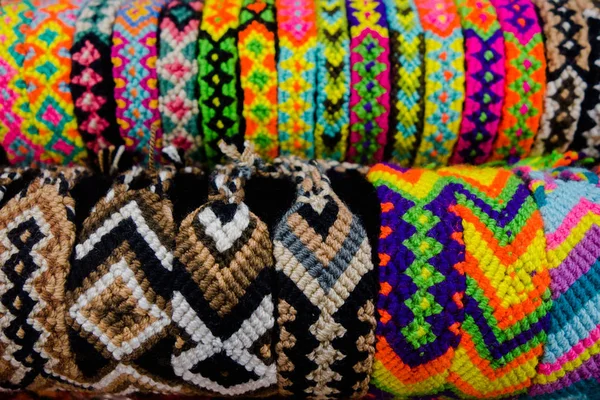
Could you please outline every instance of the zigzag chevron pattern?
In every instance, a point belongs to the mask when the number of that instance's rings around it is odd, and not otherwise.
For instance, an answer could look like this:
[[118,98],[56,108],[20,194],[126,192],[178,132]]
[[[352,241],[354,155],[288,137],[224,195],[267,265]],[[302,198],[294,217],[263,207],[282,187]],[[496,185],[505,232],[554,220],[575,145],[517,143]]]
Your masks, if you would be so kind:
[[521,168],[520,172],[528,182],[540,207],[544,222],[547,241],[547,251],[550,268],[553,303],[550,313],[551,323],[544,351],[533,386],[529,393],[534,396],[545,394],[547,399],[558,399],[570,396],[597,393],[600,386],[600,314],[598,310],[600,283],[600,246],[597,242],[600,232],[600,187],[598,176],[588,171],[577,169],[556,169],[547,173]]

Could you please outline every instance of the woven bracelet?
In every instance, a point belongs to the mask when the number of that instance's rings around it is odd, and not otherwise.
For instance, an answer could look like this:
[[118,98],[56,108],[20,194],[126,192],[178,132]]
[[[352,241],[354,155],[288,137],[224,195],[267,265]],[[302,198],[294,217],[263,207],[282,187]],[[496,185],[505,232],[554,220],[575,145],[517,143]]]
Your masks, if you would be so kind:
[[414,163],[416,166],[437,165],[447,165],[458,136],[463,106],[464,92],[464,59],[463,36],[456,7],[452,0],[427,0],[416,2],[424,32],[426,53],[425,54],[425,71],[427,79],[425,81],[425,108],[423,133]]
[[350,99],[350,132],[349,145],[346,157],[348,161],[364,164],[369,164],[383,160],[384,150],[388,139],[390,103],[390,47],[385,5],[382,0],[346,0],[347,10],[350,28],[351,90]]
[[589,70],[588,61],[590,50],[585,20],[583,13],[576,0],[534,0],[543,22],[547,63],[547,84],[544,102],[544,113],[541,118],[540,127],[532,152],[533,156],[548,153],[556,149],[562,152],[566,151],[573,140],[581,112],[581,104],[584,98]]
[[315,0],[276,0],[277,20],[277,34],[279,43],[279,51],[277,67],[278,81],[278,105],[279,109],[278,122],[280,153],[284,155],[294,155],[306,158],[314,158],[315,150],[314,130],[315,126],[315,113],[316,79],[317,23]]
[[244,187],[246,179],[253,173],[249,165],[228,164],[227,167],[217,169],[211,180],[211,191],[208,202],[192,212],[183,220],[176,241],[174,272],[175,290],[172,303],[174,325],[180,333],[172,360],[175,374],[192,384],[203,394],[223,396],[266,396],[276,392],[277,378],[273,344],[275,316],[273,294],[273,247],[267,227],[244,203]]
[[5,150],[9,161],[13,164],[32,164],[35,154],[41,154],[42,150],[40,146],[34,144],[31,139],[23,130],[29,118],[29,105],[25,82],[23,81],[22,69],[26,54],[24,43],[27,31],[32,20],[34,9],[32,3],[28,0],[15,0],[2,5],[0,9],[0,71],[0,87],[4,88],[4,92],[0,99],[0,142]]
[[317,0],[316,4],[317,10],[317,31],[318,39],[316,55],[317,82],[315,139],[316,157],[320,159],[331,159],[340,161],[344,159],[346,154],[349,129],[350,65],[350,43],[345,0]]
[[344,398],[361,398],[366,394],[372,369],[375,339],[374,330],[376,325],[374,299],[377,285],[371,257],[371,250],[367,235],[358,218],[352,214],[331,189],[328,179],[315,163],[308,164],[296,158],[275,160],[276,169],[295,181],[298,193],[294,203],[274,229],[273,238],[277,277],[276,289],[277,322],[279,329],[279,340],[276,346],[280,396]]
[[203,2],[199,0],[172,0],[167,5],[160,16],[160,39],[159,54],[156,66],[159,83],[159,107],[163,128],[163,154],[182,164],[187,156],[195,160],[202,160],[201,148],[202,142],[199,130],[199,87],[197,79],[198,71],[198,38]]
[[449,181],[432,171],[417,169],[408,170],[389,164],[379,164],[371,168],[366,178],[376,187],[381,204],[381,228],[378,252],[380,290],[377,303],[377,308],[380,316],[377,327],[377,348],[373,378],[374,385],[398,397],[433,394],[443,389],[456,348],[460,340],[459,330],[464,318],[462,302],[466,284],[462,270],[465,259],[462,227],[459,218],[448,210],[455,201],[453,188]]
[[142,163],[148,162],[148,151],[152,128],[156,131],[156,148],[160,154],[163,131],[159,111],[159,100],[158,79],[156,65],[159,15],[163,7],[167,4],[167,0],[132,0],[123,2],[118,10],[114,24],[113,43],[111,51],[115,86],[115,95],[117,107],[116,116],[121,136],[125,142],[125,147],[139,158]]
[[240,24],[238,36],[238,48],[240,60],[240,74],[241,86],[244,92],[243,115],[246,120],[244,139],[253,143],[259,155],[267,159],[273,159],[278,156],[279,151],[278,124],[277,91],[276,42],[275,0],[244,0],[240,17]]
[[505,90],[505,49],[503,33],[494,7],[490,0],[460,0],[456,2],[465,38],[466,78],[465,99],[462,119],[459,136],[451,160],[452,164],[466,163],[473,164],[480,164],[486,161],[491,154],[493,142],[496,136],[501,116]]
[[124,0],[91,0],[83,5],[76,23],[74,41],[71,50],[72,67],[70,85],[80,134],[88,149],[91,157],[101,149],[106,148],[112,145],[119,146],[124,143],[120,135],[116,118],[116,108],[111,51],[113,27],[117,11]]
[[546,63],[542,33],[535,10],[531,0],[491,0],[496,10],[504,36],[506,64],[505,96],[498,133],[493,146],[491,160],[508,160],[513,162],[529,154],[539,127],[540,118],[542,112],[546,81]]
[[534,382],[529,391],[530,396],[546,395],[550,398],[593,398],[600,388],[600,317],[598,311],[600,283],[600,246],[597,239],[600,234],[600,187],[597,174],[584,170],[573,168],[560,168],[546,172],[536,171],[521,167],[517,172],[528,182],[530,189],[534,194],[543,216],[547,244],[546,251],[548,256],[551,280],[552,306],[550,313],[551,322],[547,340]]
[[587,156],[596,157],[600,157],[600,102],[597,100],[600,99],[600,7],[589,1],[580,1],[585,19],[588,33],[587,37],[590,44],[590,52],[588,64],[589,68],[587,87],[581,107],[581,113],[571,149],[584,152]]
[[39,0],[34,3],[35,9],[31,27],[27,32],[25,40],[25,50],[27,54],[22,69],[23,78],[26,84],[30,110],[28,120],[21,126],[21,130],[37,148],[32,149],[34,164],[67,164],[81,162],[86,155],[83,141],[77,127],[72,97],[69,86],[71,69],[71,61],[69,50],[72,46],[76,20],[81,0]]
[[424,94],[425,90],[424,57],[425,47],[424,32],[414,0],[384,0],[390,35],[391,67],[391,118],[392,124],[390,138],[393,142],[388,144],[388,148],[391,148],[391,157],[402,166],[411,166],[423,128],[422,123],[424,112]]

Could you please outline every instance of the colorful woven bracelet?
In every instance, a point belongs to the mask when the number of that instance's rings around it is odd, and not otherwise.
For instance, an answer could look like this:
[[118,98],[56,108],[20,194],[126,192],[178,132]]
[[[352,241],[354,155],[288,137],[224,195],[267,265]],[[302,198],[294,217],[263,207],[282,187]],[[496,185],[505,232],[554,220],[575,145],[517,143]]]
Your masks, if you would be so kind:
[[314,158],[315,152],[314,132],[315,126],[315,113],[316,79],[317,23],[315,0],[276,0],[279,49],[277,68],[278,78],[278,105],[279,109],[278,122],[280,149],[281,155],[295,155],[307,158]]
[[570,149],[574,150],[583,151],[586,155],[594,157],[600,157],[600,103],[598,100],[600,97],[600,7],[590,2],[585,2],[581,1],[582,7],[588,30],[588,38],[591,48],[588,65],[589,65],[589,72],[587,82],[587,87],[581,107],[581,113],[575,135],[573,144]]
[[494,398],[518,395],[531,385],[545,342],[550,320],[549,311],[552,303],[549,286],[550,282],[543,220],[535,201],[525,184],[509,170],[497,168],[454,167],[438,170],[438,174],[455,182],[454,195],[456,202],[450,209],[462,222],[465,257],[462,270],[466,278],[466,290],[461,304],[464,308],[464,321],[460,328],[461,341],[454,354],[448,378],[448,389],[469,398]]
[[243,0],[206,0],[204,6],[199,39],[199,66],[200,106],[204,146],[207,159],[212,163],[220,161],[221,155],[218,145],[220,140],[224,140],[229,144],[234,144],[241,149],[244,139],[243,132],[242,105],[239,99],[238,64],[237,33],[242,4]]
[[279,150],[277,96],[276,35],[276,25],[274,4],[276,0],[244,0],[240,17],[240,26],[238,36],[238,48],[240,60],[240,74],[241,86],[244,92],[243,115],[246,123],[245,130],[245,139],[253,143],[257,152],[266,159],[273,159],[278,156]]
[[169,0],[132,0],[123,2],[118,10],[114,24],[113,45],[111,50],[115,88],[115,95],[117,107],[116,116],[121,136],[124,140],[126,149],[134,153],[142,163],[148,162],[149,143],[153,126],[156,131],[156,148],[160,154],[163,131],[159,111],[159,101],[158,78],[156,69],[159,14]]
[[116,119],[116,106],[112,73],[113,68],[111,56],[112,32],[117,11],[124,0],[91,0],[83,5],[75,26],[75,34],[73,46],[71,52],[72,65],[70,86],[80,133],[92,157],[98,151],[111,145],[118,146],[123,145],[123,140],[120,135]]
[[427,0],[416,2],[424,32],[426,49],[425,58],[425,68],[426,74],[424,127],[421,141],[416,156],[414,164],[418,166],[435,165],[446,165],[451,155],[458,136],[463,106],[465,77],[464,70],[464,59],[463,36],[456,7],[452,0]]
[[197,79],[198,71],[198,38],[203,2],[199,0],[171,0],[160,15],[160,48],[156,67],[159,81],[159,110],[161,115],[163,128],[163,154],[169,154],[181,163],[186,156],[196,160],[201,160],[201,148],[202,144],[199,128],[199,87]]
[[42,154],[42,148],[32,142],[31,138],[22,130],[29,119],[29,105],[25,82],[23,81],[22,68],[26,53],[24,44],[26,33],[33,18],[33,4],[28,0],[21,1],[17,0],[4,4],[0,8],[0,72],[0,85],[3,89],[3,93],[0,97],[0,143],[6,151],[9,161],[13,164],[32,164],[35,154]]
[[380,290],[377,305],[380,318],[377,327],[377,348],[373,378],[374,385],[400,398],[416,395],[430,395],[443,389],[456,348],[460,340],[459,331],[464,318],[462,299],[465,291],[466,283],[462,267],[465,261],[462,226],[458,217],[449,211],[449,207],[454,203],[453,188],[449,181],[432,171],[420,169],[407,170],[390,164],[379,164],[371,168],[366,178],[376,187],[381,204],[381,229],[378,252],[380,261],[379,268]]
[[538,366],[534,384],[528,392],[532,396],[547,394],[547,398],[589,398],[593,398],[600,388],[600,317],[597,307],[600,302],[600,246],[597,239],[600,234],[600,188],[598,176],[588,171],[572,168],[561,168],[545,172],[520,167],[519,172],[529,184],[539,206],[544,222],[551,279],[551,286],[553,303],[550,312],[551,321],[543,356]]
[[542,112],[546,81],[546,63],[542,33],[535,10],[531,0],[491,0],[496,10],[504,36],[506,63],[505,96],[499,129],[492,151],[492,160],[508,160],[512,162],[529,154],[539,127],[540,118]]
[[346,0],[348,17],[350,26],[351,91],[350,98],[350,132],[349,147],[347,153],[347,160],[355,163],[369,164],[383,160],[384,150],[388,140],[390,101],[390,51],[389,34],[387,25],[386,10],[382,0]]
[[491,154],[493,142],[498,131],[505,91],[505,48],[503,34],[497,16],[496,11],[490,0],[457,0],[456,4],[461,21],[465,38],[466,76],[465,101],[459,137],[451,159],[452,164],[466,163],[473,164],[480,164],[486,161]]
[[375,349],[375,296],[376,278],[371,259],[371,249],[367,235],[359,219],[346,207],[332,190],[328,179],[315,163],[307,164],[296,158],[283,161],[282,168],[289,168],[288,177],[297,183],[297,199],[272,231],[277,275],[276,293],[279,340],[276,346],[280,395],[285,396],[350,399],[363,397],[366,393],[371,374]]
[[424,64],[425,41],[422,27],[414,0],[384,0],[390,35],[391,67],[391,116],[393,136],[392,148],[392,158],[402,166],[410,166],[414,158],[423,127],[425,81]]
[[75,30],[75,23],[81,0],[38,0],[34,2],[35,13],[25,39],[25,50],[27,54],[22,69],[23,78],[26,84],[30,110],[28,120],[22,125],[21,130],[38,148],[33,150],[42,150],[33,154],[34,163],[45,164],[67,164],[81,162],[86,155],[84,144],[77,128],[73,102],[69,86],[71,69],[71,59],[69,54]]
[[573,139],[581,111],[581,106],[587,85],[587,76],[589,71],[588,60],[590,48],[587,31],[583,29],[586,24],[583,13],[576,0],[534,0],[543,22],[547,63],[547,84],[544,102],[544,113],[541,118],[540,127],[532,152],[533,156],[548,153],[553,150],[566,151]]
[[317,83],[315,139],[316,157],[320,159],[331,159],[340,161],[345,158],[349,129],[350,66],[350,42],[347,23],[347,17],[345,0],[318,0],[316,4],[317,8],[317,31],[318,39],[316,55]]
[[244,183],[251,174],[250,168],[229,164],[224,168],[220,168],[213,174],[209,202],[190,213],[182,222],[176,242],[174,273],[176,288],[172,301],[173,323],[181,332],[172,360],[175,374],[201,390],[203,394],[223,396],[265,396],[276,391],[277,379],[273,342],[275,319],[274,300],[272,295],[274,263],[272,245],[267,226],[244,203]]

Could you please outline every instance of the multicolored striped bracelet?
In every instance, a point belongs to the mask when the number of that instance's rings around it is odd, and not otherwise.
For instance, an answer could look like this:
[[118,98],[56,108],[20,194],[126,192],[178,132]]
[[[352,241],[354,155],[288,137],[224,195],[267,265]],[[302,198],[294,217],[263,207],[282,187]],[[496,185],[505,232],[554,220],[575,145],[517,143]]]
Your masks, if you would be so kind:
[[425,44],[424,33],[414,0],[384,0],[389,28],[391,59],[391,107],[390,111],[392,124],[390,137],[393,143],[388,143],[388,147],[392,146],[391,155],[395,162],[403,166],[411,166],[421,136],[423,127],[425,82],[425,65],[424,60]]
[[418,166],[437,165],[447,165],[458,137],[465,94],[464,89],[465,78],[464,69],[464,40],[456,7],[452,0],[424,0],[416,2],[424,32],[426,45],[425,62],[426,78],[424,127],[421,142],[418,148],[414,164]]
[[117,146],[124,144],[119,132],[116,117],[116,105],[112,72],[113,68],[111,56],[111,51],[113,27],[117,11],[124,0],[90,0],[83,5],[75,26],[75,35],[71,53],[72,65],[70,87],[75,109],[79,131],[88,150],[89,155],[93,157],[100,149],[106,148],[112,145]]
[[343,160],[346,153],[350,119],[349,114],[350,82],[350,43],[345,0],[320,0],[316,1],[317,9],[317,29],[318,39],[316,57],[317,80],[315,137],[316,157],[322,159]]
[[531,155],[539,155],[549,153],[556,149],[565,152],[573,140],[581,112],[581,106],[587,85],[587,76],[589,71],[588,60],[590,49],[587,33],[583,28],[586,24],[583,13],[576,0],[534,0],[543,21],[543,25],[547,63],[547,84],[544,105],[544,113],[541,118],[540,127]]
[[22,70],[27,89],[30,111],[28,121],[20,128],[33,143],[42,147],[43,152],[34,154],[34,163],[45,164],[68,164],[81,162],[86,155],[84,144],[77,127],[72,96],[69,86],[71,70],[70,51],[75,31],[75,24],[82,0],[35,0],[33,4],[35,12],[25,39],[25,49],[27,53]]
[[382,0],[346,0],[350,29],[351,88],[350,103],[350,136],[347,160],[353,162],[367,164],[382,161],[385,147],[388,141],[391,85],[390,80],[390,46],[385,5]]
[[254,144],[256,152],[265,159],[271,160],[278,156],[279,152],[277,93],[276,39],[275,0],[243,0],[240,18],[240,26],[238,36],[238,48],[240,60],[240,73],[241,87],[244,92],[243,115],[246,121],[244,138]]
[[133,0],[123,2],[118,10],[114,26],[112,54],[113,72],[115,83],[115,94],[117,105],[116,115],[121,135],[125,142],[125,147],[143,162],[149,162],[148,145],[151,138],[151,132],[154,127],[156,134],[156,150],[159,155],[162,145],[162,136],[163,132],[159,110],[159,102],[158,77],[156,67],[159,14],[169,0]]
[[499,129],[493,148],[491,160],[506,160],[513,162],[529,154],[539,127],[543,104],[546,83],[546,63],[542,33],[536,12],[531,0],[491,0],[496,10],[504,36],[506,64],[505,97]]
[[30,0],[15,0],[3,3],[0,9],[0,72],[0,87],[4,88],[3,93],[0,97],[0,143],[3,147],[11,164],[32,164],[34,156],[42,153],[42,148],[38,145],[33,143],[32,138],[23,130],[29,120],[29,114],[30,110],[27,93],[22,70],[26,54],[24,43],[27,31],[33,18],[34,8]]
[[223,140],[228,144],[235,144],[237,148],[241,149],[244,139],[244,121],[242,117],[242,104],[239,100],[239,92],[240,88],[238,78],[239,56],[237,47],[239,20],[243,0],[205,0],[199,38],[199,51],[198,60],[199,66],[200,106],[204,147],[207,159],[211,164],[221,161],[221,152],[218,147],[219,140]]
[[316,9],[314,0],[276,0],[279,48],[279,57],[277,66],[278,80],[278,105],[279,109],[278,122],[280,149],[281,155],[294,155],[306,158],[314,158],[315,152],[314,130],[315,125],[316,68],[317,46]]
[[163,154],[180,163],[184,162],[185,157],[189,157],[195,160],[202,160],[202,142],[199,130],[199,87],[197,79],[198,71],[198,38],[203,2],[199,0],[171,0],[160,15],[160,39],[159,54],[156,66],[158,75],[159,89],[159,110],[161,115],[163,128]]
[[457,0],[456,3],[465,38],[466,76],[465,99],[462,119],[459,136],[451,160],[452,164],[466,163],[475,164],[481,164],[489,158],[500,121],[505,90],[505,50],[503,34],[497,16],[496,11],[490,0]]

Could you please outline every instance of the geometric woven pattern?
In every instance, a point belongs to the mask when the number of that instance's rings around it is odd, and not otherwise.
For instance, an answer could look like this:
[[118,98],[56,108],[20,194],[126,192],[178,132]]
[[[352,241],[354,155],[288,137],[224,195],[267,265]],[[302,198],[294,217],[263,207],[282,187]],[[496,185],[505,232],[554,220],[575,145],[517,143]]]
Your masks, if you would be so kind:
[[351,78],[350,111],[350,128],[349,147],[346,157],[348,161],[365,164],[369,164],[382,160],[388,136],[390,105],[390,49],[388,25],[386,15],[386,9],[382,0],[346,0],[347,11],[350,28],[350,56],[352,73]]

